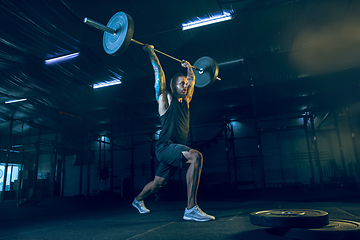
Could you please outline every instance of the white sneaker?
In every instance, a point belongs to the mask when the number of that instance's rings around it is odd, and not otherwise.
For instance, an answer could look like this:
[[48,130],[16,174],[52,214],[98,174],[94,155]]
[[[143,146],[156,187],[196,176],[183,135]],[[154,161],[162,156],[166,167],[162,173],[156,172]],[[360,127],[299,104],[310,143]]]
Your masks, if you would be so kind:
[[141,213],[149,213],[150,211],[150,210],[146,208],[143,200],[139,201],[136,200],[136,198],[134,198],[134,202],[133,200],[132,205]]
[[215,217],[207,214],[202,211],[199,207],[198,205],[197,205],[190,209],[185,208],[185,210],[183,218],[185,220],[200,221],[204,221],[215,220]]

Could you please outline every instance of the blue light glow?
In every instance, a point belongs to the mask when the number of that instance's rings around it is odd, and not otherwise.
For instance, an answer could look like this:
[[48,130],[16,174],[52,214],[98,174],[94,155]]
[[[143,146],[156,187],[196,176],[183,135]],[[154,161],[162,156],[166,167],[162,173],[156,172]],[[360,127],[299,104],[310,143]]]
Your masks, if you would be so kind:
[[5,101],[5,104],[7,104],[19,102],[25,101],[28,99],[13,99],[15,100],[11,100]]
[[231,12],[224,12],[223,14],[211,16],[207,18],[201,19],[187,23],[183,23],[182,26],[182,31],[194,28],[203,26],[220,22],[225,21],[233,19],[232,18]]
[[93,84],[93,89],[101,88],[104,87],[111,86],[119,84],[121,84],[121,80],[119,79],[113,79],[115,80],[101,82],[99,83]]
[[66,60],[68,60],[76,57],[81,53],[79,52],[75,53],[74,53],[58,57],[46,60],[45,59],[45,64],[50,64],[61,61]]

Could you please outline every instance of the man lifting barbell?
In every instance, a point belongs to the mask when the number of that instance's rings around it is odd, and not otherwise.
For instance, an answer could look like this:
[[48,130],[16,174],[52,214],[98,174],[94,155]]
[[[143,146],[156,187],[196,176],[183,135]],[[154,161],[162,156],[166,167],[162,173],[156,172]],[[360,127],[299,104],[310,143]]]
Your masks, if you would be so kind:
[[[179,167],[189,163],[189,167],[186,175],[188,203],[183,218],[185,220],[204,221],[215,220],[215,217],[206,214],[197,206],[197,192],[200,179],[203,158],[200,152],[185,145],[186,143],[189,130],[189,104],[192,98],[194,86],[200,87],[204,87],[212,83],[216,80],[221,80],[218,76],[219,69],[215,60],[210,57],[206,56],[199,58],[192,67],[189,62],[178,59],[153,48],[153,46],[144,44],[136,40],[132,39],[134,28],[134,24],[131,16],[123,12],[116,12],[109,21],[106,26],[102,24],[87,18],[83,22],[103,31],[103,45],[104,49],[108,54],[117,55],[125,51],[131,42],[144,46],[144,49],[149,52],[150,59],[155,73],[155,89],[162,130],[156,145],[156,154],[160,164],[156,173],[155,179],[146,185],[141,192],[134,200],[132,205],[138,209],[140,213],[147,213],[151,211],[145,207],[143,200],[148,196],[162,188]],[[164,73],[157,57],[155,51],[181,63],[182,67],[187,68],[187,74],[186,78],[183,74],[177,74],[170,80],[170,93],[166,88],[166,81]]]
[[194,90],[195,76],[191,66],[186,60],[181,63],[182,67],[187,68],[187,74],[186,78],[183,74],[175,74],[170,82],[170,92],[166,88],[166,82],[165,75],[152,45],[146,45],[143,49],[149,52],[150,59],[155,73],[155,86],[156,97],[161,124],[161,132],[156,147],[156,155],[160,163],[154,180],[148,183],[134,200],[132,204],[141,213],[147,213],[151,211],[145,207],[144,199],[150,195],[160,190],[174,174],[178,168],[186,164],[189,165],[186,176],[187,188],[187,199],[188,199],[183,218],[184,220],[203,221],[215,220],[215,217],[207,214],[202,211],[197,204],[197,193],[201,172],[203,160],[201,153],[185,145],[186,143],[189,130],[189,106]]

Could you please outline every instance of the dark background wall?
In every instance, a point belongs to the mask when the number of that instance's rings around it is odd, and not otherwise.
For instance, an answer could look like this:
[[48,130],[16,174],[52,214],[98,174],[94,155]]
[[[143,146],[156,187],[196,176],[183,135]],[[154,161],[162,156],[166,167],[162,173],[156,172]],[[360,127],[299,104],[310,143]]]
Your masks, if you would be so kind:
[[[316,142],[310,120],[306,118],[308,112],[259,118],[259,125],[261,130],[260,139],[258,143],[254,119],[249,118],[203,125],[192,125],[188,145],[202,152],[204,159],[199,195],[214,196],[234,194],[249,190],[305,189],[325,187],[343,187],[356,186],[359,178],[357,167],[357,134],[359,130],[360,112],[358,103],[347,108],[313,112]],[[55,134],[41,134],[39,151],[35,146],[40,136],[11,138],[12,145],[23,144],[19,149],[25,152],[11,153],[8,157],[4,151],[1,155],[1,163],[7,160],[12,164],[23,164],[22,195],[27,198],[33,194],[33,177],[37,155],[38,159],[37,181],[47,184],[37,184],[37,197],[51,197],[54,190],[54,196],[66,196],[112,194],[126,198],[130,198],[140,191],[145,184],[153,179],[158,163],[152,148],[159,130],[150,130],[121,135],[113,141],[113,150],[109,138],[100,137],[86,142],[81,153],[79,145],[82,138],[72,139],[72,144],[64,142],[68,138],[59,135],[57,154],[55,147]],[[186,169],[181,169],[158,195],[167,198],[185,196],[185,179]],[[6,150],[8,138],[2,137],[2,148]],[[51,183],[54,172],[56,173],[56,184],[52,188]],[[263,155],[259,155],[259,145]],[[11,191],[17,191],[15,186]],[[56,156],[58,160],[54,166]],[[66,149],[64,145],[71,146]]]

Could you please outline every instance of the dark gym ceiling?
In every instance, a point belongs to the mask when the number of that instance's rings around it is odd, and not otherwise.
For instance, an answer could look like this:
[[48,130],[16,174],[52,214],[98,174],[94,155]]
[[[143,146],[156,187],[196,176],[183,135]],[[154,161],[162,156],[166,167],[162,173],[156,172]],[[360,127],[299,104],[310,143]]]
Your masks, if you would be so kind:
[[[139,45],[132,43],[122,55],[112,56],[105,53],[102,46],[102,32],[85,24],[84,16],[105,24],[115,13],[121,11],[130,15],[134,21],[134,39],[154,45],[156,49],[180,59],[187,59],[191,64],[204,55],[215,59],[219,65],[219,76],[222,80],[204,88],[196,88],[191,106],[192,122],[197,125],[229,119],[253,118],[253,102],[256,102],[257,116],[297,113],[308,107],[317,110],[345,106],[358,102],[360,77],[360,1],[348,0],[268,0],[190,0],[178,1],[148,0],[144,1],[126,0],[85,1],[81,0],[23,1],[1,0],[0,17],[2,23],[0,29],[0,135],[8,135],[11,128],[13,134],[21,134],[22,126],[26,129],[33,127],[56,131],[60,119],[64,129],[78,129],[81,124],[87,131],[108,132],[112,128],[130,129],[129,124],[138,129],[146,130],[158,124],[157,111],[153,87],[153,71],[147,54]],[[229,10],[233,11],[233,20],[186,31],[181,31],[181,24]],[[173,73],[185,71],[178,62],[159,54],[160,61],[168,79]],[[101,89],[92,89],[91,84],[121,76],[122,84]],[[45,65],[43,60],[75,52],[81,52],[78,57],[51,65]],[[21,103],[5,104],[6,100],[28,98]]]

